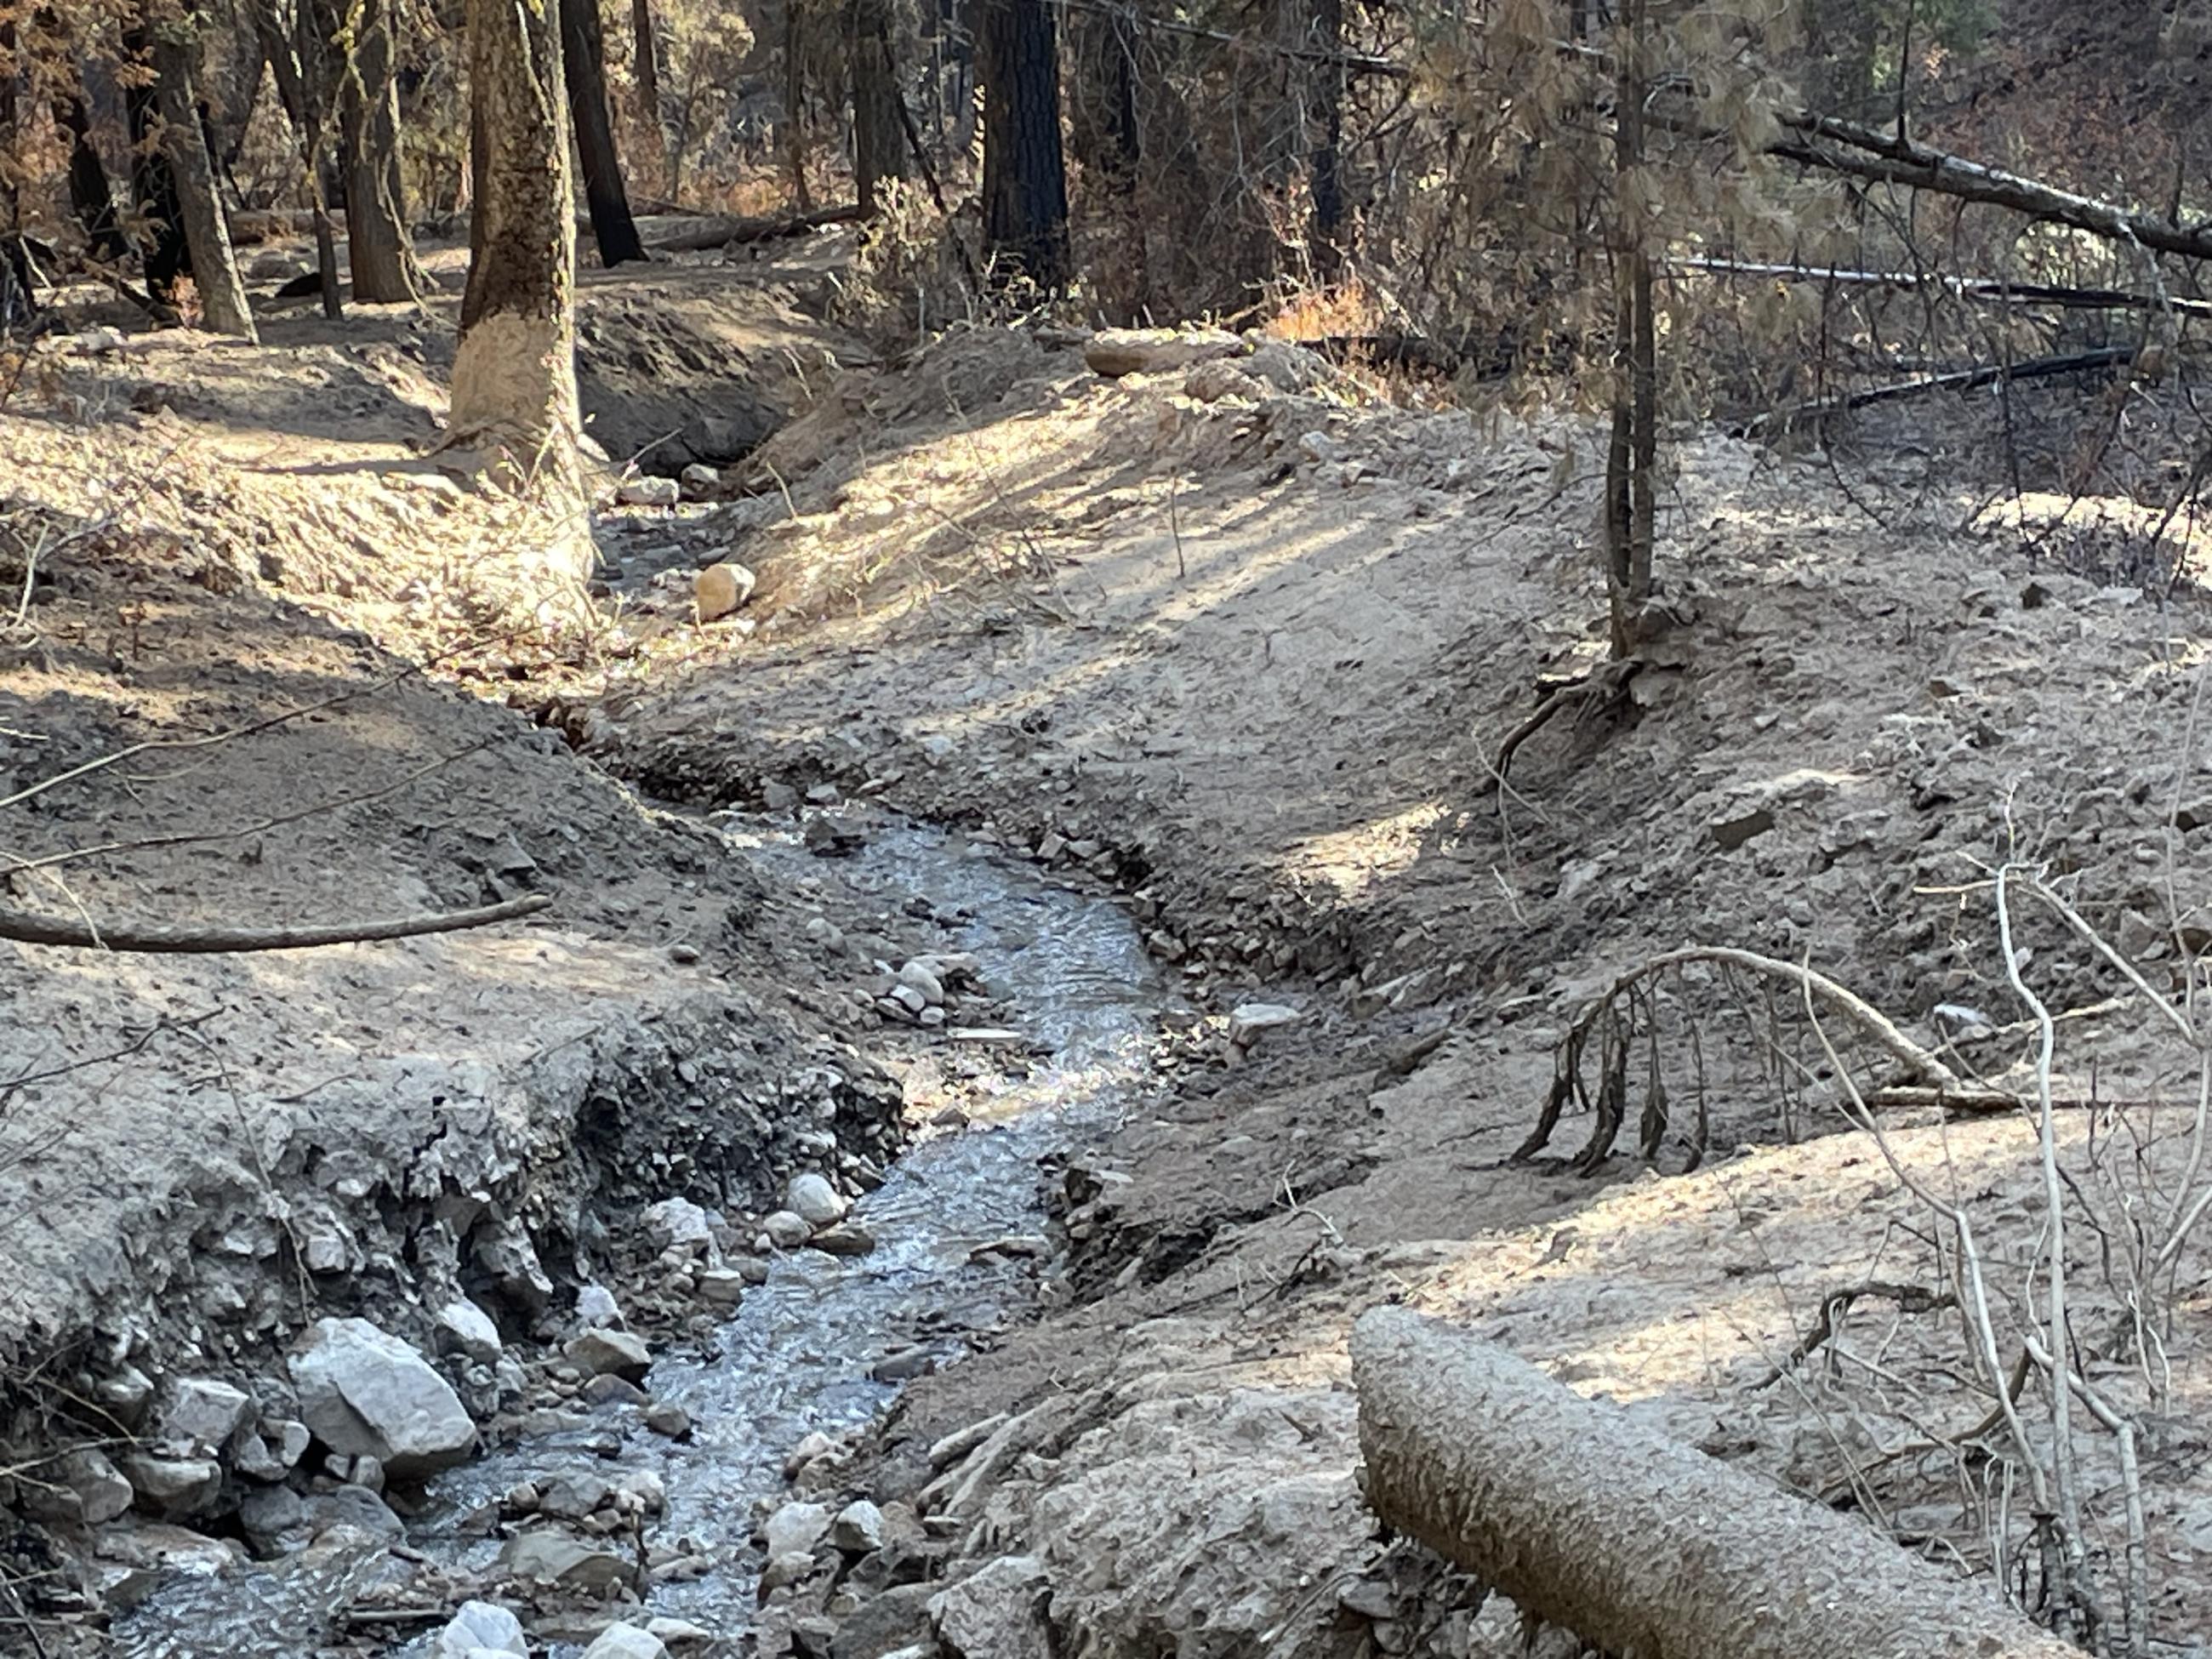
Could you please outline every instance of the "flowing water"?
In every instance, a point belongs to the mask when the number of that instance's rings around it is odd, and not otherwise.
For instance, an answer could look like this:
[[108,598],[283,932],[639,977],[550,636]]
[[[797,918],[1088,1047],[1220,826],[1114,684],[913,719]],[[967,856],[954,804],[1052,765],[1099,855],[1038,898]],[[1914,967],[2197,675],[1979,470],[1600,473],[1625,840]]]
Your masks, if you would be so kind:
[[[408,1541],[435,1562],[489,1568],[498,1546],[464,1523],[512,1486],[574,1471],[610,1480],[636,1468],[658,1472],[667,1487],[667,1511],[647,1529],[649,1544],[678,1544],[715,1564],[702,1577],[657,1586],[649,1608],[732,1634],[749,1620],[759,1560],[750,1541],[757,1499],[783,1494],[782,1459],[810,1431],[852,1429],[882,1411],[896,1390],[870,1375],[887,1351],[922,1340],[943,1359],[960,1352],[964,1333],[991,1329],[1018,1308],[1026,1279],[1014,1267],[969,1259],[974,1246],[1040,1224],[1040,1157],[1107,1127],[1146,1087],[1154,1024],[1168,998],[1127,917],[1109,902],[1046,884],[1033,872],[916,827],[878,830],[834,875],[891,909],[920,895],[939,914],[971,915],[953,945],[975,956],[986,982],[1016,1009],[1021,1030],[1049,1055],[1002,1087],[975,1128],[924,1142],[894,1165],[883,1186],[856,1206],[854,1218],[878,1241],[872,1254],[848,1260],[805,1249],[781,1255],[706,1350],[673,1350],[656,1360],[647,1387],[690,1413],[694,1437],[678,1444],[642,1431],[632,1413],[601,1407],[585,1427],[526,1440],[437,1479]],[[130,1659],[189,1659],[308,1653],[331,1638],[333,1621],[349,1601],[399,1567],[382,1553],[301,1559],[207,1577],[179,1577],[117,1626],[117,1650]],[[723,830],[738,848],[787,878],[825,872],[787,830],[731,822]],[[431,1652],[435,1626],[418,1642],[397,1652]]]

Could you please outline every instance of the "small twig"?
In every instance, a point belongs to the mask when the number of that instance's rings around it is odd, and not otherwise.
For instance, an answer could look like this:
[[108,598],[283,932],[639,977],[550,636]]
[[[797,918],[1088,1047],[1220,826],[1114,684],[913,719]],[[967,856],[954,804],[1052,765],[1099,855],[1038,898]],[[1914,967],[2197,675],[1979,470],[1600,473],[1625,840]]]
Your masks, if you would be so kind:
[[102,927],[0,908],[0,939],[29,945],[136,953],[221,954],[320,947],[337,944],[382,941],[482,927],[533,914],[552,904],[551,896],[535,894],[477,908],[362,922],[250,928],[197,928],[184,927]]

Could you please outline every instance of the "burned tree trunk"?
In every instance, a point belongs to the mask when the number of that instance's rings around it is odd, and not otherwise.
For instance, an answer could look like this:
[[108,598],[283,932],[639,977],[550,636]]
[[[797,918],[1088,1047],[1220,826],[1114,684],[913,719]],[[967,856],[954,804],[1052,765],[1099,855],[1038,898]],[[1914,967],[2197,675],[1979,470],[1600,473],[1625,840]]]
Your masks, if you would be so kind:
[[1647,81],[1642,66],[1645,0],[1626,0],[1615,32],[1617,60],[1613,276],[1616,307],[1612,421],[1606,478],[1605,540],[1612,649],[1616,659],[1632,655],[1641,635],[1644,611],[1651,593],[1656,477],[1656,373],[1652,268],[1645,234],[1640,171],[1644,164],[1644,102]]
[[982,189],[986,245],[1001,279],[1020,276],[1048,294],[1065,290],[1071,274],[1055,25],[1045,0],[982,0],[981,78],[984,106]]
[[1311,204],[1308,235],[1309,254],[1316,275],[1325,279],[1334,275],[1342,264],[1345,203],[1341,176],[1342,112],[1346,74],[1342,60],[1343,0],[1316,0],[1311,46],[1317,55],[1310,65],[1308,124],[1312,143],[1309,163]]
[[[161,144],[155,80],[144,75],[131,77],[125,86],[125,118],[131,143],[132,199],[147,238],[143,252],[143,264],[149,294],[159,314],[173,322],[178,281],[191,275],[191,258],[183,228],[183,212],[169,161]],[[125,61],[151,70],[153,50],[149,31],[140,23],[125,31],[123,46]]]
[[[293,128],[302,166],[302,182],[313,211],[319,291],[324,314],[334,319],[343,315],[343,303],[335,248],[334,226],[323,178],[324,136],[327,116],[326,88],[311,74],[299,40],[286,34],[282,18],[265,3],[256,9],[255,19],[283,108]],[[299,15],[303,23],[307,15],[304,8]]]
[[846,17],[852,90],[856,198],[865,217],[875,214],[881,182],[908,177],[906,138],[900,106],[901,92],[890,43],[892,9],[887,0],[848,0]]
[[807,144],[805,119],[806,77],[804,52],[804,0],[784,0],[784,26],[782,47],[783,94],[783,118],[779,137],[793,179],[793,205],[800,214],[811,211],[812,204],[806,169]]
[[650,0],[632,0],[632,23],[637,129],[646,148],[645,164],[650,168],[649,188],[665,192],[672,190],[665,125],[662,118],[658,40]]
[[71,137],[67,180],[71,207],[86,233],[89,250],[99,259],[118,260],[128,255],[131,246],[118,221],[112,186],[104,162],[92,137],[89,116],[81,91],[55,98],[52,108],[57,125]]
[[559,0],[562,69],[583,174],[588,210],[602,265],[611,267],[625,262],[644,261],[646,256],[628,202],[619,162],[605,83],[603,33],[598,0]]
[[1365,1497],[1377,1515],[1509,1595],[1525,1613],[1559,1626],[1608,1651],[1669,1659],[1723,1654],[1733,1659],[2081,1659],[2080,1650],[2036,1627],[1980,1588],[1899,1548],[1866,1525],[1655,1433],[1609,1407],[1583,1399],[1511,1354],[1466,1332],[1399,1308],[1378,1308],[1357,1322],[1352,1344]]
[[550,7],[515,5],[508,0],[468,0],[467,22],[471,93],[472,172],[476,191],[471,234],[471,256],[453,374],[449,442],[495,454],[508,485],[543,495],[562,517],[563,533],[545,558],[557,576],[577,580],[589,571],[590,544],[583,511],[578,443],[581,426],[574,364],[574,222],[558,22]]
[[197,46],[186,24],[163,25],[152,37],[152,59],[157,79],[161,143],[204,324],[210,331],[258,340],[257,331],[217,192],[214,169],[199,113],[196,80]]
[[364,0],[357,11],[358,28],[349,39],[341,29],[337,54],[341,75],[339,104],[349,261],[356,301],[396,304],[419,300],[423,288],[406,225],[398,143],[398,113],[391,0]]

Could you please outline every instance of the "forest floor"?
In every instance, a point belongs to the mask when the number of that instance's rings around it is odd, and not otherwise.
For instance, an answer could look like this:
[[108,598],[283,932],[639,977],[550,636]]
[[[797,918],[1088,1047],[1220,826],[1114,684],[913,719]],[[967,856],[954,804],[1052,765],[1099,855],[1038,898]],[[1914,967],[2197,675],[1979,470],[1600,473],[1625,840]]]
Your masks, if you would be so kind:
[[[799,1472],[803,1489],[931,1510],[921,1592],[824,1565],[770,1595],[743,1650],[868,1659],[928,1636],[966,1652],[1510,1652],[1514,1627],[1380,1539],[1358,1501],[1346,1331],[1384,1299],[1447,1313],[1691,1443],[1862,1513],[1933,1558],[1984,1569],[2022,1511],[1963,1442],[1987,1412],[1929,1212],[1841,1115],[1832,1039],[1770,988],[1692,966],[1638,1013],[1635,1070],[1664,1073],[1674,1110],[1650,1169],[1625,1135],[1595,1176],[1510,1156],[1537,1121],[1565,1025],[1620,971],[1682,945],[1734,946],[1834,976],[1965,1072],[2021,1086],[2033,1042],[1998,939],[1988,875],[2009,858],[2052,871],[2082,919],[2165,988],[2212,932],[2212,788],[2199,736],[2203,594],[2145,595],[2139,510],[2046,493],[1991,510],[2009,475],[1979,404],[1911,407],[1826,453],[1679,434],[1662,524],[1668,626],[1619,700],[1582,699],[1497,763],[1539,690],[1603,659],[1595,538],[1602,431],[1571,412],[1438,410],[1285,345],[1161,374],[1100,374],[1077,335],[975,325],[882,362],[823,316],[835,237],[728,268],[701,262],[586,283],[586,405],[617,457],[689,431],[691,457],[745,452],[678,507],[610,506],[596,614],[552,639],[519,636],[473,580],[531,532],[437,465],[449,305],[271,323],[261,346],[88,330],[27,358],[0,424],[0,801],[12,904],[97,919],[276,925],[556,896],[528,921],[397,945],[228,958],[0,951],[3,1079],[0,1162],[0,1345],[18,1374],[16,1438],[53,1442],[69,1392],[130,1359],[158,1374],[261,1375],[307,1305],[417,1330],[526,1231],[557,1293],[509,1336],[551,1337],[574,1283],[620,1261],[636,1206],[673,1193],[714,1200],[742,1236],[796,1164],[821,1161],[865,1186],[946,1042],[882,1018],[840,932],[891,963],[932,948],[928,920],[759,872],[666,803],[782,814],[865,799],[1122,902],[1188,1000],[1160,1092],[1060,1168],[1035,1319],[907,1389],[887,1422]],[[2198,1063],[2104,957],[2041,907],[2015,918],[2022,969],[2062,1021],[2058,1086],[2129,1110],[2065,1114],[2078,1334],[2095,1384],[2138,1415],[2156,1635],[2177,1652],[2212,1624],[2212,1459],[2202,1243],[2148,1294],[2149,1358],[2128,1346],[2139,1223],[2179,1190]],[[2008,1333],[2024,1328],[2041,1179],[2027,1119],[1887,1114],[1889,1153],[1977,1218]],[[2103,1437],[2085,1443],[2085,1500],[2100,1573],[2124,1553],[2121,1475]],[[1003,1417],[959,1493],[930,1491],[933,1443]],[[731,560],[758,579],[749,605],[701,624],[693,573]],[[1811,1355],[1796,1354],[1835,1296],[1874,1282],[1929,1294],[1870,1293]],[[2063,428],[2099,394],[2048,389],[2043,411]],[[36,783],[138,744],[157,744],[24,799]]]

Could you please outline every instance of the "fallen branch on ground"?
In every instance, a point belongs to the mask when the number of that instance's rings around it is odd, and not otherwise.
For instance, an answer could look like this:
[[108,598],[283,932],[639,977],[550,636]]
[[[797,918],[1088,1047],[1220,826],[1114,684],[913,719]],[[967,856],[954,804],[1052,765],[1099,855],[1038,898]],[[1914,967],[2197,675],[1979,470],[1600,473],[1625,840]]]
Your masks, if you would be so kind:
[[478,927],[530,915],[550,906],[550,896],[532,895],[477,908],[362,922],[252,928],[199,928],[173,926],[96,927],[88,923],[0,907],[0,940],[44,946],[94,949],[128,953],[222,954],[320,947],[337,944],[382,941]]
[[653,250],[668,252],[702,252],[733,245],[778,240],[836,224],[857,222],[862,216],[858,204],[843,204],[793,216],[741,216],[719,219],[702,228],[674,234],[647,244]]
[[1988,365],[1892,384],[1771,412],[1732,426],[1731,436],[1754,436],[1776,426],[1786,427],[1884,403],[1896,402],[1948,392],[1965,392],[1990,386],[2125,366],[2136,354],[2130,345],[2045,357],[2006,365]]
[[1376,1308],[1357,1322],[1352,1345],[1366,1499],[1376,1514],[1510,1596],[1528,1614],[1559,1626],[1607,1650],[1667,1658],[1726,1654],[1732,1659],[2081,1659],[2080,1650],[2032,1625],[1983,1589],[1898,1548],[1865,1525],[1665,1437],[1609,1406],[1583,1400],[1500,1347],[1403,1309]]
[[1949,1291],[1935,1292],[1919,1286],[1870,1279],[1862,1284],[1832,1291],[1822,1298],[1820,1312],[1811,1329],[1793,1346],[1786,1360],[1751,1387],[1756,1389],[1769,1387],[1820,1350],[1834,1336],[1838,1319],[1862,1297],[1879,1297],[1894,1303],[1904,1314],[1923,1314],[1957,1306],[1956,1294]]

